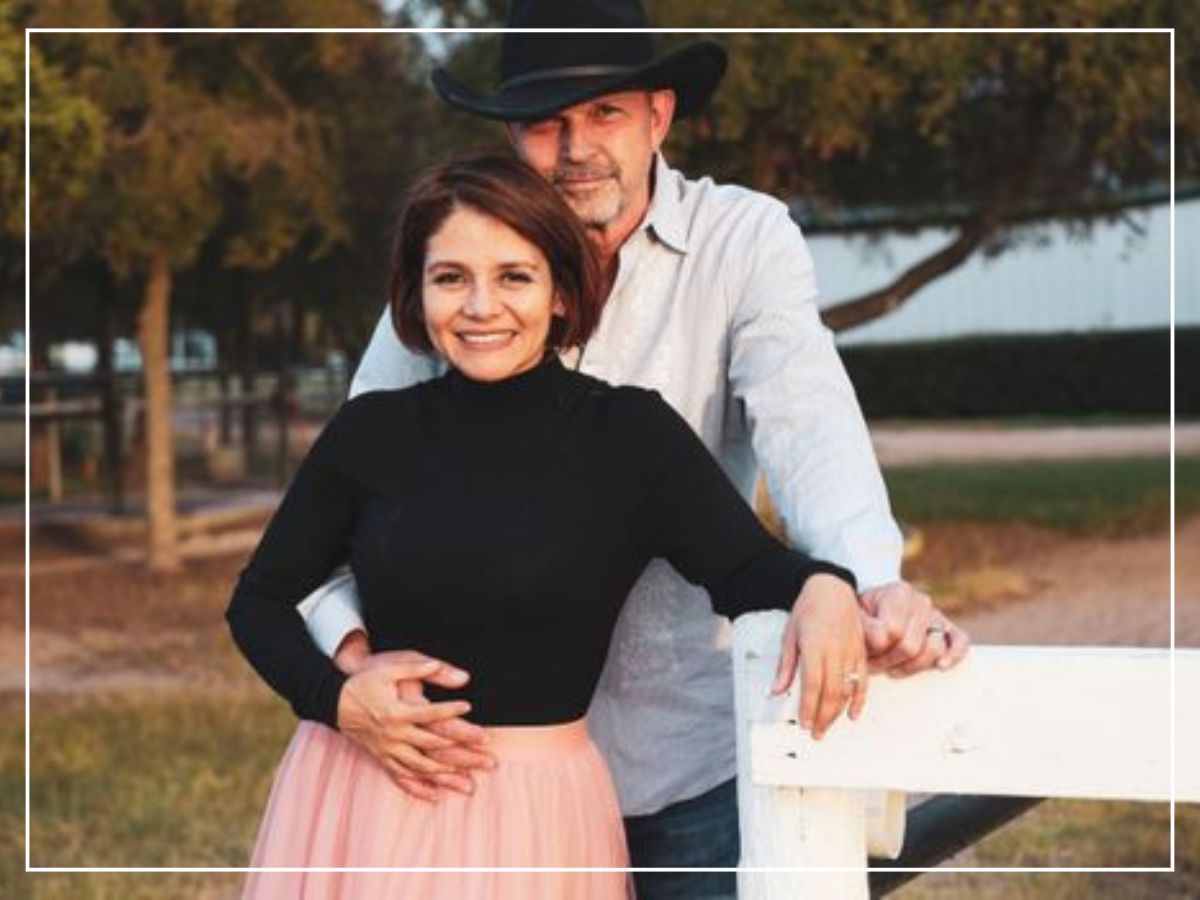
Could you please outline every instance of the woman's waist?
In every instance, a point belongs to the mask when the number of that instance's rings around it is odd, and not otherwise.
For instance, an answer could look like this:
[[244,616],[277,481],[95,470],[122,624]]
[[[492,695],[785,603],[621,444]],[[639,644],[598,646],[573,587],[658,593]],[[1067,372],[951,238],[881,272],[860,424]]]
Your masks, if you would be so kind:
[[585,717],[570,721],[550,724],[485,726],[487,737],[485,749],[501,760],[533,760],[554,757],[570,752],[587,749],[593,747],[586,725]]

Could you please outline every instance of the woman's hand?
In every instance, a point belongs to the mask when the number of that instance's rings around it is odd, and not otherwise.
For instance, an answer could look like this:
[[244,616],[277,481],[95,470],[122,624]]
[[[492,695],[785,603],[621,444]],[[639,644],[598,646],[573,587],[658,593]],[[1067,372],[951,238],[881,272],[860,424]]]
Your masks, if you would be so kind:
[[783,693],[794,680],[798,657],[801,673],[800,723],[816,739],[821,739],[848,704],[850,719],[857,719],[865,705],[868,672],[865,641],[856,594],[849,584],[833,575],[815,574],[807,579],[790,615],[783,637],[781,656],[772,690],[773,695]]
[[468,674],[443,662],[413,651],[395,651],[369,655],[357,661],[355,673],[344,683],[339,702],[338,729],[361,745],[382,765],[398,786],[416,798],[432,801],[439,799],[441,787],[469,794],[475,789],[471,769],[494,769],[495,759],[481,748],[486,740],[486,730],[462,719],[471,709],[466,701],[430,702],[424,697],[423,686],[426,682],[448,688],[460,688],[468,681]]

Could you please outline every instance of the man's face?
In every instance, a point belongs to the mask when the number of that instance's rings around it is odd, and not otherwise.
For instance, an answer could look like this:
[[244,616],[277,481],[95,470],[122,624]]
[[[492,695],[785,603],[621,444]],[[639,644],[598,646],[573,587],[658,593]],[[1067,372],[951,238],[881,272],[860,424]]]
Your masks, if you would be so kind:
[[509,124],[509,136],[519,157],[550,181],[587,226],[606,236],[624,240],[641,221],[649,204],[652,157],[666,136],[674,109],[674,92],[667,90],[655,91],[635,90],[605,95],[565,109],[544,120]]

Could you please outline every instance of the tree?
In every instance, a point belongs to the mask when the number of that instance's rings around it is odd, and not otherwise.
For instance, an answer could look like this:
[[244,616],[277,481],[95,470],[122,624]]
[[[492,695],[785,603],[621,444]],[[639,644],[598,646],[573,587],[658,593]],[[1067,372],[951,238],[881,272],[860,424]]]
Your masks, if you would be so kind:
[[[142,34],[43,35],[38,47],[54,65],[34,77],[39,93],[58,76],[77,86],[103,117],[103,155],[82,196],[64,199],[50,184],[34,198],[38,223],[99,255],[117,276],[141,284],[138,337],[142,355],[146,411],[148,556],[151,569],[170,570],[179,566],[175,520],[171,382],[168,364],[170,296],[174,277],[189,265],[223,219],[222,197],[233,185],[244,194],[244,216],[228,234],[223,260],[228,265],[261,269],[275,264],[295,246],[307,242],[313,253],[345,236],[326,121],[281,87],[278,66],[293,65],[326,73],[338,61],[338,35],[289,35],[295,48],[282,52],[283,41],[258,35]],[[219,7],[215,20],[185,2],[177,4],[115,4],[106,11],[126,26],[225,25],[242,10]],[[309,3],[279,1],[273,12],[299,21],[312,12]],[[369,14],[372,5],[352,2],[352,12]],[[34,137],[34,159],[41,157],[41,147]]]
[[[1151,197],[1165,198],[1169,172],[1169,36],[1165,34],[865,34],[721,35],[730,52],[730,70],[703,128],[681,136],[688,163],[784,196],[803,198],[805,208],[818,220],[849,210],[857,212],[865,229],[907,231],[930,225],[948,226],[954,233],[943,247],[878,289],[825,310],[826,321],[836,329],[848,328],[896,309],[924,286],[978,252],[997,253],[1035,236],[1049,222],[1065,223],[1080,234]],[[887,6],[866,1],[795,4],[779,0],[754,5],[756,21],[780,25],[931,27],[1167,27],[1186,17],[1195,28],[1196,7],[1108,0],[974,5],[919,3]],[[1181,135],[1200,133],[1195,107],[1198,84],[1179,82]],[[698,27],[751,23],[743,12],[708,6],[688,17]],[[660,0],[651,6],[659,21],[679,21],[685,13],[675,0]],[[1200,177],[1194,151],[1180,158],[1181,176]]]

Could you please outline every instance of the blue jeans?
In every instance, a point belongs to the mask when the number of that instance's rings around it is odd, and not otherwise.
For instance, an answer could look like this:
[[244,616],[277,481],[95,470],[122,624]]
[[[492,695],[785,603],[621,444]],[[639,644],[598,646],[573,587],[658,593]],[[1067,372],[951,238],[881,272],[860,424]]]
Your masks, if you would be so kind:
[[[731,780],[698,797],[672,805],[653,815],[630,817],[624,819],[632,866],[636,868],[657,867],[737,867],[740,857],[736,781]],[[736,874],[707,872],[653,873],[634,872],[634,877],[638,900],[736,900]]]

